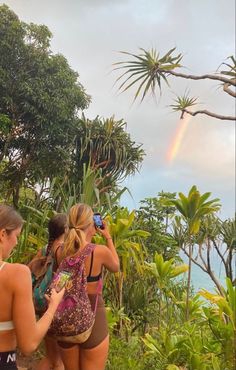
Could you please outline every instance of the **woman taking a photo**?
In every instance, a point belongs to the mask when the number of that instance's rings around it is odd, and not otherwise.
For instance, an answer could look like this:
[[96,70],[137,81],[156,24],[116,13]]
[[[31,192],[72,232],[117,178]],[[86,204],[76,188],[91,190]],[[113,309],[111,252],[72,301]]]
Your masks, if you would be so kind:
[[0,300],[0,370],[16,370],[16,345],[23,354],[29,354],[35,350],[45,335],[52,321],[55,312],[64,294],[64,289],[57,293],[54,289],[48,301],[48,309],[39,321],[36,322],[34,308],[32,298],[32,285],[30,269],[27,266],[16,263],[13,264],[4,262],[10,255],[16,244],[22,228],[23,220],[19,214],[11,207],[6,205],[0,205]]
[[76,204],[70,209],[68,226],[69,228],[64,244],[62,255],[62,259],[69,257],[74,257],[78,256],[82,253],[84,248],[91,244],[92,237],[98,232],[106,239],[106,245],[95,245],[91,254],[87,256],[84,263],[87,280],[87,292],[92,307],[97,307],[96,311],[95,320],[90,337],[83,343],[68,343],[61,341],[58,342],[65,370],[104,370],[108,354],[109,344],[109,339],[108,328],[104,303],[101,292],[98,294],[98,285],[101,281],[102,269],[105,268],[111,272],[119,272],[119,259],[106,223],[103,221],[99,229],[94,222],[94,215],[91,207],[85,204]]

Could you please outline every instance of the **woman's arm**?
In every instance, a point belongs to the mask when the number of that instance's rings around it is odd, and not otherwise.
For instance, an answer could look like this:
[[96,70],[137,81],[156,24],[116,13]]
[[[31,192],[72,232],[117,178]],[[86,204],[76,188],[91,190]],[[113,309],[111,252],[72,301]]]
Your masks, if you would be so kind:
[[13,284],[13,320],[15,328],[17,343],[20,350],[25,354],[29,354],[35,350],[45,335],[52,321],[55,312],[64,294],[64,288],[60,293],[53,292],[49,302],[49,308],[39,321],[36,322],[35,314],[32,297],[32,287],[31,276],[29,268],[26,266],[18,264],[19,265],[15,265],[15,277]]
[[120,267],[119,257],[118,255],[111,236],[107,227],[106,222],[103,221],[104,229],[99,229],[99,233],[101,233],[106,240],[107,246],[106,244],[106,249],[104,245],[102,249],[101,247],[101,252],[103,259],[103,264],[109,271],[114,272],[118,272]]
[[112,238],[108,238],[107,241],[107,247],[106,249],[104,245],[103,248],[103,263],[106,268],[110,271],[113,272],[118,272],[120,267],[120,265],[119,258],[114,245]]

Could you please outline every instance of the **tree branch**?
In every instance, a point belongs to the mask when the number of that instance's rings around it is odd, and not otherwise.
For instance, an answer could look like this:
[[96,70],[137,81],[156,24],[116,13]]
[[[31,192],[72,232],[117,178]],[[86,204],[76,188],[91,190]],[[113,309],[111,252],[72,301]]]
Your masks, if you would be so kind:
[[236,79],[230,79],[220,75],[214,75],[208,74],[197,76],[199,75],[188,75],[176,72],[172,71],[174,70],[166,71],[164,69],[160,72],[172,75],[176,77],[179,77],[187,79],[198,80],[208,79],[213,80],[219,81],[232,86],[236,86]]
[[196,116],[198,114],[204,114],[218,119],[225,120],[236,121],[236,117],[232,116],[226,116],[210,112],[211,111],[205,110],[198,110],[194,112],[192,112],[186,109],[184,109],[181,111],[189,114],[193,116]]
[[207,273],[208,268],[207,264],[204,258],[203,259],[202,250],[202,245],[199,245],[199,250],[198,248],[200,258],[202,262],[203,263],[206,270]]
[[[205,268],[193,258],[192,257],[192,262],[200,268],[206,273],[207,273],[207,269]],[[190,257],[190,256],[188,252],[182,247],[181,248],[182,250],[189,259]]]
[[227,93],[233,97],[236,98],[236,92],[232,91],[230,88],[231,84],[229,83],[224,83],[223,87],[223,91]]
[[211,271],[211,267],[210,252],[210,245],[209,238],[207,238],[207,244],[206,242],[207,248],[207,259],[208,271]]
[[206,264],[201,254],[200,255],[201,258],[205,266],[206,266],[206,269],[199,263],[193,258],[192,258],[186,250],[182,247],[181,248],[187,256],[187,257],[191,259],[193,263],[199,267],[206,273],[207,273],[215,284],[219,292],[222,296],[224,296],[224,292],[222,288],[222,286],[216,277],[211,269],[208,268],[211,266],[207,265],[207,267]]
[[216,250],[218,254],[221,259],[221,260],[223,263],[225,269],[226,275],[227,277],[228,275],[228,271],[227,264],[222,253],[221,253],[219,248],[216,242],[214,241],[216,240],[213,240],[213,244],[215,248],[215,250]]

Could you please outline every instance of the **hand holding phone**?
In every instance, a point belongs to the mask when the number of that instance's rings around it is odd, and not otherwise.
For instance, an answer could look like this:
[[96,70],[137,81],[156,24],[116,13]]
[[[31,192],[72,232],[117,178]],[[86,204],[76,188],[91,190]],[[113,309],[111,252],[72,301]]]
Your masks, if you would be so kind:
[[66,285],[69,280],[71,276],[71,273],[67,271],[61,271],[53,282],[53,285],[55,289],[57,292],[61,291],[62,288]]
[[53,288],[57,291],[55,292],[60,292],[65,286],[69,280],[71,276],[71,275],[69,272],[65,271],[61,271],[56,277],[53,281],[53,283],[47,289],[45,293],[47,295],[50,297],[51,296],[51,292]]
[[94,213],[93,217],[94,223],[96,228],[103,229],[104,229],[103,221],[100,213]]

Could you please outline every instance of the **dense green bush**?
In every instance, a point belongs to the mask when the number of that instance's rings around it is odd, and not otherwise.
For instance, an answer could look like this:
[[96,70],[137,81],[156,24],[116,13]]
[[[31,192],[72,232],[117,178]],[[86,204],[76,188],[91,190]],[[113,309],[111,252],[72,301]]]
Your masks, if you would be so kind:
[[139,337],[134,336],[130,339],[128,343],[123,339],[112,336],[111,341],[109,355],[106,370],[143,370],[148,369],[152,370],[153,369],[157,370],[156,363],[155,359],[147,358],[149,357],[144,356],[142,348],[143,346],[141,341]]

